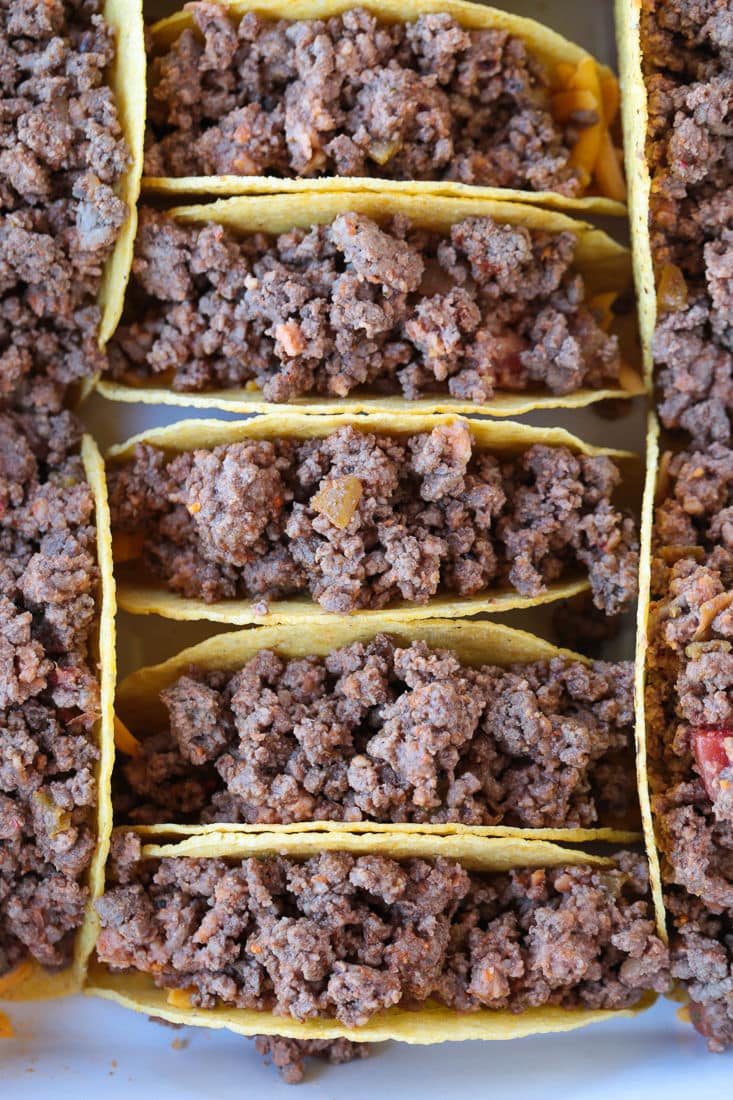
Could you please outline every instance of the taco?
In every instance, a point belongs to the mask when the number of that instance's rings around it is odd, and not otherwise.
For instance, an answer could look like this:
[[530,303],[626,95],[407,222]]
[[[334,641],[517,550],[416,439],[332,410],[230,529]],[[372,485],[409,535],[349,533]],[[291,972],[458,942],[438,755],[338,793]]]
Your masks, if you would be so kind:
[[474,1038],[495,1039],[566,1030],[641,1010],[667,985],[668,954],[648,918],[646,860],[631,851],[606,859],[539,841],[458,836],[325,834],[273,835],[214,834],[169,845],[143,844],[134,832],[118,832],[113,842],[109,886],[98,904],[102,927],[86,992],[176,1023],[228,1028],[243,1035],[275,1033],[293,1038],[399,1040],[417,1044]]
[[0,248],[4,267],[1,297],[0,352],[3,403],[18,409],[52,413],[86,395],[105,361],[102,350],[121,314],[135,236],[135,209],[141,177],[145,111],[145,59],[141,0],[93,0],[83,4],[61,0],[53,4],[4,5],[0,23],[7,54],[5,68],[10,83],[0,95],[6,121],[0,143],[0,173],[3,179],[3,221]]
[[659,395],[658,410],[662,424],[669,429],[685,428],[699,445],[731,441],[730,417],[733,413],[733,357],[730,335],[733,313],[730,276],[730,195],[733,184],[733,145],[730,91],[733,74],[730,45],[733,30],[733,14],[728,3],[691,4],[668,0],[617,0],[627,160],[633,167],[629,180],[641,332],[649,376],[652,368],[652,339]]
[[386,616],[379,622],[349,618],[326,624],[303,623],[295,636],[290,626],[258,627],[212,637],[158,666],[139,669],[119,685],[116,701],[120,751],[113,789],[116,822],[148,826],[145,836],[266,828],[417,831],[539,836],[573,841],[610,839],[621,843],[639,839],[633,766],[633,663],[593,662],[524,633],[491,623],[439,620],[393,624]]
[[703,450],[665,451],[657,463],[656,423],[652,420],[648,489],[642,531],[642,564],[639,606],[649,608],[640,620],[637,706],[640,735],[640,794],[658,906],[666,906],[673,974],[690,1000],[690,1019],[715,1051],[733,1042],[733,999],[730,992],[733,963],[728,934],[733,920],[733,871],[730,854],[733,843],[733,814],[729,792],[733,786],[733,673],[731,669],[731,554],[724,532],[733,499],[733,450],[718,443]]
[[3,414],[2,425],[4,574],[0,607],[3,675],[0,681],[0,830],[3,852],[0,874],[0,1000],[30,1000],[63,995],[80,989],[98,929],[94,902],[102,891],[112,818],[110,787],[114,753],[115,609],[110,529],[103,461],[91,437],[70,436],[66,421],[59,437],[43,435],[40,421]]
[[[386,607],[398,619],[460,616],[529,606],[569,596],[591,587],[596,605],[613,615],[627,607],[637,593],[638,546],[633,518],[610,502],[622,475],[616,459],[633,475],[637,462],[631,455],[592,448],[560,429],[535,429],[508,422],[470,421],[450,416],[404,417],[387,413],[368,417],[310,416],[290,412],[238,422],[190,420],[137,436],[108,452],[108,472],[121,606],[132,612],[241,624],[256,622],[302,624],[305,619],[352,613],[381,621]],[[631,478],[621,488],[633,493]]]
[[337,193],[244,197],[163,212],[143,207],[126,313],[108,348],[111,379],[98,387],[106,397],[250,412],[275,411],[285,401],[310,412],[397,410],[518,415],[535,408],[570,407],[641,393],[642,382],[631,366],[637,351],[634,320],[611,307],[632,286],[629,253],[600,231],[556,213],[518,204],[434,196],[341,191]]
[[624,214],[625,186],[614,138],[619,99],[617,78],[582,49],[534,21],[461,0],[383,0],[356,5],[352,0],[233,0],[217,4],[193,4],[153,26],[144,187],[152,192],[221,195],[348,189],[519,199],[549,206]]

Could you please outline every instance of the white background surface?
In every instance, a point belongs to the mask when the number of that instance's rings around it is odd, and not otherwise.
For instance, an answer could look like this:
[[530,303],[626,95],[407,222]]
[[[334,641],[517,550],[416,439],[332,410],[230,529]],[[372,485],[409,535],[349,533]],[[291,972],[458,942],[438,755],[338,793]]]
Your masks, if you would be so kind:
[[[17,1100],[78,1100],[87,1096],[109,1100],[131,1097],[188,1100],[200,1097],[308,1100],[392,1100],[440,1100],[460,1089],[469,1099],[494,1096],[503,1100],[639,1100],[643,1098],[688,1099],[694,1090],[706,1099],[731,1097],[733,1057],[707,1055],[702,1039],[676,1018],[676,1005],[664,1000],[644,1015],[559,1036],[540,1036],[504,1043],[447,1043],[429,1048],[387,1044],[375,1049],[371,1059],[336,1068],[312,1063],[306,1083],[294,1088],[282,1084],[276,1071],[264,1065],[249,1041],[225,1032],[187,1029],[179,1031],[157,1025],[107,1002],[78,997],[64,1001],[12,1007],[17,1038],[0,1043],[0,1095]],[[585,45],[603,60],[614,61],[611,0],[516,0],[505,7],[538,18]],[[161,659],[213,632],[212,628],[147,619],[144,623],[124,615],[120,617],[120,664],[122,674],[143,663]],[[537,423],[559,423],[593,441],[640,449],[643,442],[643,410],[638,407],[633,416],[614,422],[600,419],[590,412],[561,417],[552,413],[530,418]],[[104,446],[146,427],[176,419],[176,410],[142,410],[93,400],[84,416]],[[523,617],[517,623],[542,632],[543,623]]]

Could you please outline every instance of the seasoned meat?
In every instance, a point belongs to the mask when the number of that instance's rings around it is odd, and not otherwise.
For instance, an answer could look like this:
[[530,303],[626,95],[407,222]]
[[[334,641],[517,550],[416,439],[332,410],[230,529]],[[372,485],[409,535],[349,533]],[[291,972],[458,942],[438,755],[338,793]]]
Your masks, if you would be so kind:
[[201,391],[256,384],[268,400],[280,402],[310,393],[342,397],[360,385],[410,398],[435,391],[484,403],[498,390],[538,389],[560,394],[617,383],[621,362],[617,338],[604,332],[586,298],[583,278],[572,269],[576,240],[571,232],[551,233],[497,224],[490,216],[466,218],[444,235],[414,228],[400,215],[383,227],[361,214],[339,214],[331,224],[292,230],[274,238],[258,233],[239,237],[217,224],[181,225],[163,212],[142,208],[127,313],[108,350],[112,375],[130,381],[160,376],[176,390]]
[[[94,723],[99,714],[99,691],[89,647],[96,614],[98,575],[95,557],[94,502],[76,451],[78,428],[66,413],[54,424],[48,418],[0,412],[0,977],[29,955],[51,970],[69,963],[75,934],[82,921],[88,894],[84,880],[94,847],[94,816],[96,801]],[[64,429],[66,452],[62,453],[58,429]]]
[[388,636],[380,635],[367,645],[355,643],[321,658],[285,659],[263,649],[234,674],[190,669],[161,694],[170,718],[166,730],[143,740],[143,752],[121,764],[115,808],[132,822],[221,821],[274,824],[323,819],[429,822],[536,827],[577,827],[626,822],[633,811],[633,679],[631,663],[586,665],[561,659],[502,668],[463,666],[452,651],[429,649],[423,642],[399,649]]
[[395,179],[454,180],[465,183],[579,194],[583,185],[580,171],[571,165],[570,149],[583,127],[597,119],[575,117],[564,126],[556,123],[549,110],[548,75],[519,38],[501,30],[465,30],[448,13],[424,14],[411,23],[384,25],[365,9],[355,8],[328,20],[269,20],[252,11],[233,19],[222,6],[207,0],[190,5],[196,30],[187,29],[152,61],[145,170],[148,175],[374,176]]
[[467,422],[457,421],[405,439],[341,428],[322,439],[244,442],[183,454],[167,462],[149,444],[138,445],[133,458],[109,468],[110,502],[115,528],[144,535],[143,557],[148,568],[174,591],[211,602],[240,595],[259,601],[308,592],[326,610],[340,612],[386,605],[397,598],[425,604],[440,588],[465,596],[508,584],[524,596],[539,596],[548,584],[582,568],[588,572],[596,605],[613,615],[629,606],[637,591],[638,546],[633,521],[610,502],[621,473],[609,458],[576,456],[563,446],[535,445],[502,465],[493,454],[476,450]]
[[489,1009],[516,1012],[548,1004],[571,1008],[626,1008],[637,1003],[644,991],[668,987],[668,956],[649,916],[645,858],[620,852],[617,868],[576,866],[479,874],[446,859],[411,859],[401,864],[382,856],[324,852],[301,863],[283,856],[227,862],[219,859],[169,859],[125,865],[124,883],[111,882],[97,905],[103,927],[96,947],[101,960],[113,968],[147,972],[159,987],[187,989],[193,1005],[208,1008],[220,1003],[306,1020],[330,1016],[353,1028],[365,1024],[374,1014],[394,1005],[417,1007],[429,997],[462,1012]]

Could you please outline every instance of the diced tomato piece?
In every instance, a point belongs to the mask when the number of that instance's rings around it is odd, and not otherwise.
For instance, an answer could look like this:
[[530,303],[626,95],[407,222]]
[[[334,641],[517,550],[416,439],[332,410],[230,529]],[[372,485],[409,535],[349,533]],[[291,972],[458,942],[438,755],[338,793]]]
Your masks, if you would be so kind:
[[692,742],[696,762],[707,793],[711,801],[715,801],[717,790],[717,780],[722,770],[733,763],[733,729],[722,727],[702,727],[694,731]]

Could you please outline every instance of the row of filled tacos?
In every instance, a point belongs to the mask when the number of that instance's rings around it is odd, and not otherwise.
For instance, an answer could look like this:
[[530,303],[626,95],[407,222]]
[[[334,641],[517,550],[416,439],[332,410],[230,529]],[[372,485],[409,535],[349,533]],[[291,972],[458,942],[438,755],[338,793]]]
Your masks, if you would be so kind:
[[[664,983],[664,952],[647,916],[633,944],[626,944],[625,906],[643,906],[644,889],[626,854],[607,861],[547,841],[635,841],[637,822],[622,822],[613,807],[574,825],[476,824],[426,818],[330,822],[306,817],[287,824],[198,819],[184,798],[180,820],[126,825],[119,844],[150,840],[127,862],[115,855],[111,885],[98,909],[111,826],[113,741],[133,765],[160,719],[160,696],[180,681],[191,663],[215,676],[239,672],[265,648],[290,661],[329,654],[337,647],[374,645],[378,636],[452,652],[461,667],[491,666],[494,681],[507,665],[542,665],[536,695],[551,664],[558,683],[570,665],[582,681],[585,659],[491,624],[448,620],[568,597],[592,587],[597,605],[618,612],[634,597],[639,553],[633,523],[615,491],[623,467],[620,495],[633,492],[633,457],[589,447],[566,433],[434,415],[437,409],[515,414],[544,405],[573,405],[641,390],[639,380],[622,364],[616,383],[551,395],[534,391],[473,402],[458,397],[424,398],[411,405],[372,395],[337,402],[344,415],[319,415],[326,403],[305,397],[303,411],[264,416],[239,425],[193,420],[134,439],[108,456],[113,514],[109,528],[104,484],[88,440],[82,445],[87,477],[97,496],[96,514],[101,685],[97,841],[89,875],[89,900],[71,966],[54,976],[23,963],[0,988],[2,997],[43,996],[80,988],[94,942],[100,945],[86,988],[158,1017],[241,1031],[309,1037],[392,1037],[414,1042],[473,1037],[494,1038],[574,1027],[643,1006]],[[496,961],[491,944],[471,958],[457,951],[438,959],[420,989],[410,987],[398,958],[387,998],[374,992],[375,1016],[356,1026],[325,1002],[286,1022],[277,988],[245,998],[247,958],[235,960],[244,983],[223,994],[172,965],[163,943],[158,959],[114,936],[124,922],[144,921],[166,875],[218,876],[201,905],[254,871],[248,860],[260,858],[265,876],[291,876],[317,853],[349,871],[367,924],[376,918],[364,899],[371,860],[381,859],[380,874],[397,880],[393,904],[415,905],[413,883],[440,873],[463,882],[457,930],[439,929],[443,938],[476,924],[513,923],[532,894],[570,925],[567,900],[583,887],[617,936],[586,957],[581,979],[539,970],[514,1005],[501,986],[527,966],[535,925],[517,931],[515,959]],[[625,325],[622,311],[610,307],[628,281],[629,256],[595,229],[514,199],[560,207],[610,209],[599,198],[498,192],[457,182],[352,179],[346,184],[262,177],[148,178],[150,191],[217,194],[298,189],[297,213],[291,196],[240,199],[171,211],[159,235],[205,224],[243,235],[283,234],[345,219],[346,235],[365,229],[352,216],[381,224],[388,213],[447,239],[465,221],[482,217],[505,230],[522,226],[527,255],[565,240],[575,298],[580,275],[597,328]],[[578,144],[586,176],[613,192],[616,182],[608,154],[614,95],[612,77],[574,47],[536,25],[471,4],[379,5],[387,20],[446,10],[465,26],[516,33],[563,84],[552,96],[557,111],[588,112]],[[115,88],[133,159],[125,197],[132,212],[104,278],[101,341],[111,336],[122,313],[135,233],[134,212],[144,122],[141,24],[137,7],[109,4],[105,16],[119,27]],[[110,539],[114,537],[122,606],[131,611],[236,624],[269,624],[213,641],[161,668],[143,671],[121,686],[114,721],[114,588]],[[108,396],[257,411],[271,407],[252,386],[192,396],[136,382],[101,382]],[[367,953],[341,954],[332,942],[315,982],[341,989],[339,1005],[364,994]],[[352,571],[348,525],[367,504],[380,541]],[[257,5],[258,12],[286,19],[337,16],[351,5],[341,4]],[[192,19],[188,12],[154,28],[155,49],[167,49]],[[246,483],[260,504],[245,533],[232,504]],[[372,501],[361,501],[355,462],[384,482]],[[254,921],[254,889],[241,895],[239,918]],[[303,965],[294,947],[267,971]],[[176,759],[172,773],[190,798],[191,777]],[[193,738],[186,763],[213,764]],[[617,774],[610,757],[596,762],[608,788]],[[277,338],[286,345],[303,336],[288,329]],[[251,980],[266,984],[264,970],[252,964]],[[419,916],[423,950],[429,907]],[[492,892],[511,899],[497,912]],[[397,246],[398,268],[402,264],[415,261]],[[125,911],[132,890],[142,908]],[[568,724],[558,701],[557,727]],[[206,561],[205,588],[195,582]],[[229,5],[238,18],[250,6]],[[209,924],[221,918],[214,903]]]
[[[107,346],[122,315],[131,267],[126,318],[111,343],[98,389],[110,398],[247,412],[271,411],[286,400],[312,412],[374,410],[399,404],[403,410],[518,415],[535,408],[572,407],[643,392],[629,312],[631,256],[601,232],[559,211],[625,212],[619,201],[510,186],[490,187],[461,182],[309,173],[301,175],[145,175],[142,192],[206,197],[233,196],[164,212],[144,205],[132,260],[145,130],[148,161],[160,131],[193,149],[190,125],[209,135],[222,126],[221,142],[245,150],[263,137],[248,113],[279,100],[308,104],[324,126],[324,89],[288,87],[294,60],[279,58],[287,43],[310,74],[326,61],[308,61],[311,39],[351,9],[347,3],[304,5],[221,3],[219,13],[193,5],[152,27],[147,108],[139,7],[128,1],[111,83],[120,81],[120,120],[133,157],[121,185],[131,211],[106,270],[99,296],[104,312],[98,339]],[[543,146],[543,124],[534,117],[541,99],[575,140],[568,170],[589,179],[598,157],[605,163],[593,185],[601,188],[619,168],[611,136],[620,98],[614,76],[580,49],[535,22],[477,5],[426,3],[364,5],[353,28],[331,27],[330,34],[353,34],[363,52],[369,35],[388,72],[405,63],[401,33],[423,18],[426,56],[410,64],[472,73],[484,97],[507,98],[482,73],[507,70],[507,88],[527,87],[528,118],[520,136],[497,131],[494,141],[509,149],[533,148],[543,164],[554,159]],[[234,93],[222,66],[245,72],[244,53],[258,76]],[[472,238],[481,239],[497,258],[491,270],[470,262]],[[285,74],[274,89],[263,89],[260,53]],[[362,264],[370,265],[358,310],[351,309],[355,271],[363,283]],[[386,96],[393,109],[411,96],[394,88]],[[196,104],[210,98],[207,117],[193,121]],[[473,111],[501,115],[505,108],[478,104]],[[162,100],[169,101],[169,121],[160,122]],[[359,60],[351,56],[341,62],[345,71]],[[232,114],[227,129],[216,111]],[[116,28],[118,11],[112,6],[108,17]],[[305,307],[306,324],[292,320]]]
[[732,816],[728,793],[733,775],[730,698],[728,609],[731,602],[727,519],[730,502],[731,318],[730,284],[719,277],[730,264],[731,128],[723,121],[729,112],[731,68],[726,39],[733,24],[728,4],[688,5],[617,0],[626,155],[635,166],[629,194],[641,331],[647,378],[654,383],[656,411],[649,420],[647,478],[642,524],[637,667],[637,710],[642,808],[658,910],[667,916],[673,974],[690,1004],[690,1017],[714,1052],[733,1043],[731,924],[733,920],[733,875],[730,861]]

